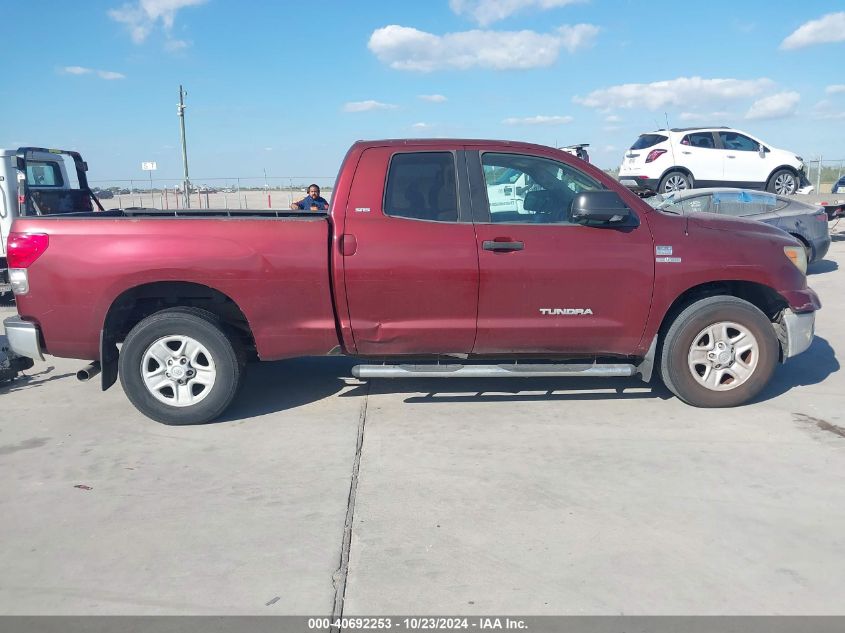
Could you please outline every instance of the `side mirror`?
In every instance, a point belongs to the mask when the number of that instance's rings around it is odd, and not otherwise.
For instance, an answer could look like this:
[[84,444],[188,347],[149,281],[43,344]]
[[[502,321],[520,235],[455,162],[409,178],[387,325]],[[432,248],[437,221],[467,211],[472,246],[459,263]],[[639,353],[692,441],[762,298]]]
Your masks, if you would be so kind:
[[19,156],[16,156],[16,169],[20,171],[24,171],[26,166],[26,162],[25,159]]
[[577,195],[573,201],[572,206],[571,218],[573,222],[586,225],[617,227],[635,227],[639,225],[639,221],[637,217],[622,199],[618,192],[609,190],[583,192]]
[[759,144],[758,147],[758,153],[761,158],[765,158],[765,154],[769,151],[768,150],[767,148],[761,144]]

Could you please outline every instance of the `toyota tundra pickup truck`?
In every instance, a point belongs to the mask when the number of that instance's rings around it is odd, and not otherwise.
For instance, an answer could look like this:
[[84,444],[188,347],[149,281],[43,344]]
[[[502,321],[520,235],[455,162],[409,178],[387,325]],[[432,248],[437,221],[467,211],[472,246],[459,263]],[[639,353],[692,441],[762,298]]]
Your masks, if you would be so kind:
[[[218,210],[124,210],[37,216],[23,212],[15,221],[8,242],[9,271],[19,315],[6,319],[5,327],[14,352],[38,359],[44,354],[92,361],[78,375],[84,379],[100,373],[103,390],[119,379],[128,398],[144,415],[167,424],[203,423],[220,416],[235,397],[248,361],[346,353],[361,359],[351,372],[358,378],[638,376],[647,382],[658,376],[683,402],[702,407],[736,407],[758,396],[779,364],[810,347],[819,298],[807,285],[803,245],[781,230],[761,223],[701,213],[679,214],[653,209],[607,174],[561,150],[519,142],[439,139],[355,142],[342,162],[328,213]],[[493,205],[491,193],[510,183],[519,204]]]

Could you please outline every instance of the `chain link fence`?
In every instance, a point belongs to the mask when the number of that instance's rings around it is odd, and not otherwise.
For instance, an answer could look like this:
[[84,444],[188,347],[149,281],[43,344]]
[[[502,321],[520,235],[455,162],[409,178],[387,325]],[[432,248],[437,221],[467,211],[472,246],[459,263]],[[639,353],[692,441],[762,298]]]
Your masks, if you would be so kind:
[[184,181],[180,179],[147,178],[96,180],[90,180],[89,185],[95,192],[104,208],[128,208],[137,207],[163,209],[181,209],[187,207],[199,209],[289,209],[292,202],[300,200],[307,195],[307,189],[310,184],[318,184],[323,198],[330,200],[335,176],[301,176],[263,177],[232,177],[192,178],[187,198],[183,189]]
[[805,160],[808,178],[818,194],[830,193],[833,186],[845,173],[845,159],[825,159],[822,157],[817,157],[812,160]]

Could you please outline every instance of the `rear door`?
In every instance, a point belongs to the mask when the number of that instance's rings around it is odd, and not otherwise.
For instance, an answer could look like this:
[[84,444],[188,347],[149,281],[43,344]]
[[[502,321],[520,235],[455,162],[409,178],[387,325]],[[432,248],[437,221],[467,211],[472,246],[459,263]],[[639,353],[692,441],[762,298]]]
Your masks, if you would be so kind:
[[[655,252],[647,223],[631,229],[588,227],[571,223],[569,216],[571,202],[579,192],[606,188],[599,182],[561,159],[521,153],[493,153],[469,146],[467,155],[476,228],[480,275],[477,337],[473,352],[480,354],[525,353],[596,353],[631,354],[641,339],[650,306],[654,278]],[[528,189],[523,194],[523,212],[499,211],[489,203],[487,191],[495,186],[501,174],[514,171],[524,174]]]
[[357,353],[369,356],[411,354],[468,354],[472,349],[476,328],[478,288],[478,258],[466,189],[463,151],[433,151],[405,146],[367,148],[363,153],[355,173],[346,210],[342,247],[345,285],[351,326]]
[[715,186],[723,178],[723,170],[724,156],[717,148],[716,139],[711,131],[687,133],[680,141],[679,148],[680,156],[676,157],[677,164],[685,167],[690,170],[693,175],[695,187]]

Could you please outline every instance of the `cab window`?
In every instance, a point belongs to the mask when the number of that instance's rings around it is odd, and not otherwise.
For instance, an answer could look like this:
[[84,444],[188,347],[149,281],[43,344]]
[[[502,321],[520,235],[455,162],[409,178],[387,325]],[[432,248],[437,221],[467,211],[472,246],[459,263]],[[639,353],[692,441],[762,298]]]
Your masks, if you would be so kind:
[[27,184],[32,187],[63,187],[64,185],[61,170],[57,162],[47,161],[27,161],[26,166],[26,174]]
[[572,224],[570,217],[571,205],[576,195],[582,192],[606,189],[600,183],[582,172],[561,162],[533,156],[513,154],[485,153],[481,156],[491,223],[521,223]]
[[453,154],[449,152],[418,152],[416,153],[399,153],[393,156],[389,169],[385,194],[384,213],[389,216],[419,220],[457,222],[458,210],[455,163]]

